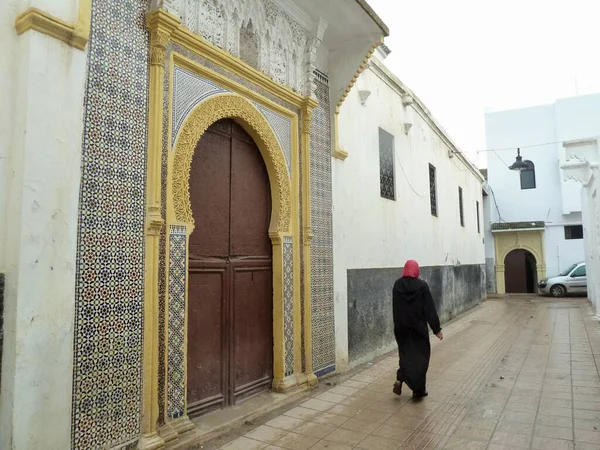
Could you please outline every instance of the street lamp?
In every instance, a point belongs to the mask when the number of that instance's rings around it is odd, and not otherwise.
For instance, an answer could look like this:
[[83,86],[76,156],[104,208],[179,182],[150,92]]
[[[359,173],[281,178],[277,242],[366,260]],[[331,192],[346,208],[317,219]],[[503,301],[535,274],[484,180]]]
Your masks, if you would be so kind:
[[518,147],[517,152],[517,154],[515,162],[509,167],[510,170],[521,171],[528,169],[530,167],[525,162],[524,163],[520,154],[520,150]]

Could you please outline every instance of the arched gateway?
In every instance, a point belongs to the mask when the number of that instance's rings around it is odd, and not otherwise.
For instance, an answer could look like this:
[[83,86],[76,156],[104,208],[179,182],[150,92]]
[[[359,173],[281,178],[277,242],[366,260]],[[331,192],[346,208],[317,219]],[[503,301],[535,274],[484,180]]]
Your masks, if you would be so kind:
[[169,271],[169,296],[175,290],[183,289],[185,300],[181,303],[170,297],[168,310],[170,329],[183,317],[178,337],[185,339],[184,352],[169,347],[169,370],[174,377],[183,376],[186,390],[167,397],[175,399],[178,395],[186,397],[173,402],[173,412],[185,404],[184,413],[191,416],[232,405],[238,400],[271,387],[273,379],[283,378],[283,343],[278,329],[283,328],[282,300],[282,242],[291,231],[290,181],[283,153],[273,131],[259,111],[247,100],[235,94],[225,94],[209,98],[194,108],[184,122],[175,145],[168,194],[172,201],[167,216],[170,231],[169,254],[179,251],[185,258],[183,263]]

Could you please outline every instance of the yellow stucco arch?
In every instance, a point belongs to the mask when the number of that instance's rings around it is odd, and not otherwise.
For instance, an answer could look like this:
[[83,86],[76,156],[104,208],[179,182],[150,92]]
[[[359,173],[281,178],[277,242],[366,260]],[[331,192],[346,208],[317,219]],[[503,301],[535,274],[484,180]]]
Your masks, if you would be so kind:
[[291,182],[283,153],[276,136],[266,119],[248,100],[238,94],[225,94],[212,97],[202,102],[191,111],[183,123],[175,144],[172,168],[172,205],[175,222],[194,226],[189,193],[189,180],[192,160],[196,146],[204,133],[212,124],[221,119],[230,118],[236,121],[252,137],[259,149],[265,163],[269,177],[272,195],[272,215],[269,231],[271,236],[290,232],[291,218]]
[[506,293],[506,289],[504,276],[505,272],[505,260],[507,255],[514,250],[525,250],[531,253],[536,260],[537,273],[538,281],[546,277],[546,266],[544,244],[543,230],[517,230],[519,231],[500,232],[494,233],[495,253],[496,279],[497,290],[498,294],[502,294]]

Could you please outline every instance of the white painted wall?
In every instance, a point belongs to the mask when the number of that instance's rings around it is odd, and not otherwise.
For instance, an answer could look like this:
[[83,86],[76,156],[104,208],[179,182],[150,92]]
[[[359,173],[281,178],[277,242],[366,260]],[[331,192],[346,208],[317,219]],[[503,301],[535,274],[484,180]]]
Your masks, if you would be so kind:
[[[572,180],[565,181],[560,168],[565,161],[565,152],[562,146],[562,141],[586,138],[600,135],[600,95],[590,95],[558,100],[553,104],[537,106],[515,110],[486,113],[487,149],[499,149],[495,152],[488,151],[488,181],[495,194],[499,215],[492,197],[490,210],[492,222],[546,221],[545,244],[547,275],[554,275],[569,265],[584,259],[584,240],[564,240],[564,225],[582,225],[581,184]],[[519,173],[508,169],[515,159],[517,147],[521,147],[521,154],[524,160],[530,160],[536,165],[536,189],[521,190]],[[486,238],[492,239],[488,224],[486,224]],[[546,143],[553,144],[539,146]]]
[[[466,165],[458,156],[448,158],[449,144],[434,129],[426,112],[416,104],[404,108],[398,87],[390,78],[386,80],[371,67],[364,71],[341,108],[339,123],[340,146],[350,154],[345,161],[333,160],[334,283],[337,360],[338,369],[344,370],[348,363],[347,269],[401,267],[407,259],[415,259],[423,266],[484,263],[482,182],[481,174],[474,167]],[[396,202],[380,197],[379,161],[379,127],[395,137],[395,176]],[[437,168],[438,218],[431,215],[429,189],[429,163]],[[460,225],[458,195],[458,186],[463,188],[465,228]],[[364,106],[360,103],[359,93],[363,89],[371,92]],[[480,203],[481,233],[477,232],[476,201]],[[403,123],[413,124],[407,136],[404,132]],[[373,59],[371,63],[383,67],[383,63]]]
[[[80,173],[86,53],[72,48],[50,37],[31,31],[17,38],[14,26],[15,16],[23,11],[20,0],[0,1],[0,46],[5,58],[0,70],[0,148],[2,185],[0,189],[0,271],[6,272],[4,342],[0,399],[0,449],[70,449],[70,429],[76,234]],[[72,22],[77,16],[78,1],[74,0],[37,1],[36,6],[61,15],[63,20]]]
[[565,142],[564,146],[566,154],[567,163],[562,166],[564,178],[577,181],[582,187],[581,194],[583,209],[582,213],[584,230],[585,256],[587,271],[588,297],[598,315],[600,305],[600,196],[598,192],[600,188],[600,147],[597,136],[591,139],[578,139]]

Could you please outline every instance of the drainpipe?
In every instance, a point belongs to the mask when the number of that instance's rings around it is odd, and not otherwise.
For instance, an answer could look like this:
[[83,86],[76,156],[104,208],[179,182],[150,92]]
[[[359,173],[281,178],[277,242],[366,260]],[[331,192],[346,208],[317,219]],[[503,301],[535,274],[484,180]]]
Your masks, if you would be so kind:
[[557,274],[561,273],[560,256],[560,247],[561,246],[557,245],[557,265],[558,263],[557,270]]

